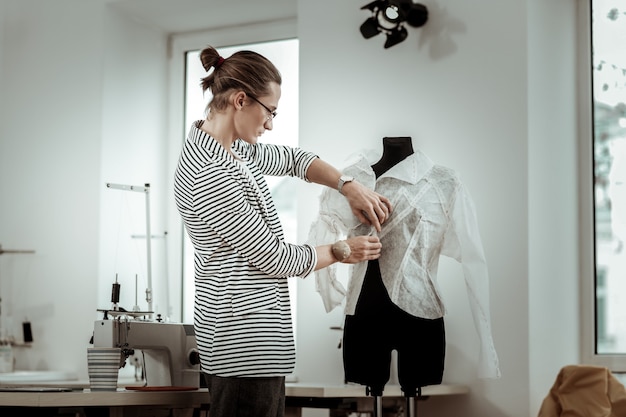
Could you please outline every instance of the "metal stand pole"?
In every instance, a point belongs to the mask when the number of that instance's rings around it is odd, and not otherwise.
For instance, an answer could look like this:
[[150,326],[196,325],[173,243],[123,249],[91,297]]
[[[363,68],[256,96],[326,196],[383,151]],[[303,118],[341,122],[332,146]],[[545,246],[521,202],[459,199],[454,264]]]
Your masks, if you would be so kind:
[[[152,267],[151,246],[152,234],[151,236],[150,205],[150,192],[150,184],[146,182],[145,187],[146,222],[146,241],[147,263],[147,273],[148,285],[146,289],[146,299],[148,306],[148,311],[153,312],[152,278]],[[151,312],[148,317],[151,319],[153,314]]]
[[145,194],[146,216],[146,244],[147,266],[147,278],[146,299],[148,306],[148,317],[151,321],[153,312],[152,283],[152,271],[151,248],[151,243],[150,210],[150,201],[149,197],[150,189],[150,184],[147,183],[142,186],[127,185],[121,184],[106,183],[107,188],[138,192],[142,192]]
[[382,417],[382,394],[383,390],[379,388],[374,390],[368,386],[366,390],[367,395],[373,396],[373,417]]
[[421,395],[421,387],[417,387],[417,389],[409,392],[405,393],[406,403],[406,411],[405,413],[406,417],[417,417],[417,406],[416,401]]
[[415,397],[406,397],[406,413],[407,417],[417,417],[416,410],[416,408]]
[[373,417],[382,417],[382,398],[379,396],[374,396],[374,408]]

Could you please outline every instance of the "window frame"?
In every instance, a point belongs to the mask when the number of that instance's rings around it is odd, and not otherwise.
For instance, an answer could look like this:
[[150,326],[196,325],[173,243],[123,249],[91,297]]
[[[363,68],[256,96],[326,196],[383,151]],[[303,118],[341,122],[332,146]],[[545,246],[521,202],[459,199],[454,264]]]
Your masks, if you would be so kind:
[[579,60],[578,64],[579,80],[578,92],[579,106],[579,195],[580,219],[581,231],[580,242],[581,322],[581,358],[583,363],[607,367],[613,372],[626,372],[626,354],[597,354],[597,345],[596,288],[597,284],[596,265],[595,207],[594,162],[594,113],[592,37],[592,0],[578,1],[578,29]]

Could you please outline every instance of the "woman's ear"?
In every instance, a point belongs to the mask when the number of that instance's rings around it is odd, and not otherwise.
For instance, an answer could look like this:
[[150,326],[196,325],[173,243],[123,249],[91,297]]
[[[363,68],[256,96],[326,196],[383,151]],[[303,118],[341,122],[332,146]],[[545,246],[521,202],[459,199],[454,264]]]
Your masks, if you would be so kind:
[[237,91],[239,92],[234,93],[231,98],[233,104],[236,110],[240,110],[243,106],[245,102],[246,97],[246,93],[242,91]]

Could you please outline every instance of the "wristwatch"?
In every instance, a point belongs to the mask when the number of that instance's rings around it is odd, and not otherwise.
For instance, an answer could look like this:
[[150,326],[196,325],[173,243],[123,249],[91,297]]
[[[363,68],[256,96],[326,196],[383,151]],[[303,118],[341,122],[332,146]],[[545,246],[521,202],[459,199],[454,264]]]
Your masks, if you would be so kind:
[[334,256],[338,262],[342,262],[346,260],[351,254],[351,248],[345,240],[343,240],[335,243],[331,246],[331,250]]
[[354,178],[351,176],[345,175],[341,175],[341,176],[339,179],[337,188],[340,193],[343,194],[342,190],[344,185],[347,183],[354,181]]

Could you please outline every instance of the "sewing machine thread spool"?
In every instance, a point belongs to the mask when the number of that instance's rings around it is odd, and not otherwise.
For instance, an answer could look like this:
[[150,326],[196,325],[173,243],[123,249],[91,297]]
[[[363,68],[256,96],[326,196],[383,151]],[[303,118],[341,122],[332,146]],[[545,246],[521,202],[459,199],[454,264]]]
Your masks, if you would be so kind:
[[121,285],[117,282],[112,284],[112,288],[111,301],[114,305],[118,305],[116,304],[119,303]]
[[31,324],[29,321],[25,321],[22,323],[23,331],[23,339],[25,343],[28,343],[33,342],[33,337],[32,333]]

